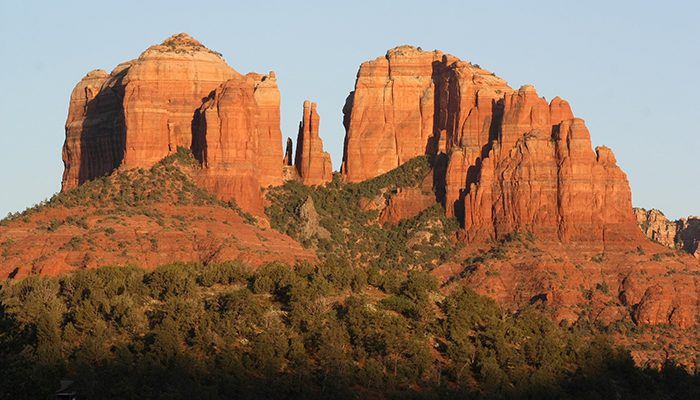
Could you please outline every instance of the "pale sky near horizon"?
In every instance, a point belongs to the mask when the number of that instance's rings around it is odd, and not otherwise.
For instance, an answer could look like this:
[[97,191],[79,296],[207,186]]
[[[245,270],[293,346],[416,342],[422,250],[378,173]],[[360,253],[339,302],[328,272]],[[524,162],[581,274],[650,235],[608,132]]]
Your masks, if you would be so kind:
[[275,71],[281,93],[281,127],[284,138],[296,136],[304,99],[319,103],[320,135],[337,171],[341,162],[343,141],[342,108],[361,63],[384,55],[388,49],[407,43],[425,50],[437,49],[490,70],[516,88],[531,83],[548,101],[557,95],[569,102],[575,116],[585,119],[594,145],[610,146],[630,182],[634,206],[659,209],[672,219],[700,214],[700,92],[700,2],[692,0],[676,1],[508,1],[335,1],[197,2],[169,1],[163,4],[149,1],[44,1],[4,0],[0,8],[0,219],[10,212],[20,211],[59,192],[63,167],[61,156],[69,99],[72,89],[90,69],[112,70],[118,63],[137,58],[142,51],[176,33],[186,32],[212,50],[219,51],[230,66],[242,73]]

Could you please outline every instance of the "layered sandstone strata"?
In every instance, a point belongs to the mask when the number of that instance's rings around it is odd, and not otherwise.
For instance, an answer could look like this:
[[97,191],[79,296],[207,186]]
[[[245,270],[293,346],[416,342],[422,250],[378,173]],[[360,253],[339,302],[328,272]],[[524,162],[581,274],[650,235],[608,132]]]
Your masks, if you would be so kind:
[[[386,56],[362,64],[358,73],[355,90],[349,97],[345,108],[347,133],[343,159],[342,172],[346,180],[356,182],[369,179],[395,168],[414,157],[428,153],[435,153],[439,150],[446,151],[454,145],[473,145],[479,148],[488,143],[493,105],[490,100],[508,92],[512,92],[505,81],[484,70],[439,51],[425,52],[410,46],[401,46],[388,51]],[[463,133],[467,133],[466,143],[462,143]],[[470,143],[473,138],[479,143]],[[486,135],[479,140],[479,135]]]
[[260,167],[261,139],[255,124],[260,115],[254,95],[255,89],[255,80],[249,76],[225,81],[202,106],[199,110],[198,130],[196,134],[195,157],[201,161],[204,168],[194,177],[198,183],[225,200],[235,198],[238,204],[245,210],[259,214],[262,213],[261,174]]
[[319,185],[332,181],[332,166],[330,154],[323,151],[323,144],[319,134],[319,128],[320,118],[316,110],[316,103],[312,103],[307,100],[303,105],[303,116],[301,121],[297,138],[297,145],[295,157],[295,166],[302,182],[307,185]]
[[524,86],[515,92],[504,80],[479,67],[437,51],[425,52],[410,46],[402,46],[388,51],[386,56],[361,65],[354,92],[349,97],[345,108],[347,132],[342,170],[345,180],[356,182],[374,177],[398,166],[418,155],[435,154],[435,188],[449,215],[457,215],[463,222],[467,239],[471,241],[502,237],[514,231],[529,231],[543,239],[561,241],[637,240],[641,238],[632,212],[630,191],[625,174],[618,168],[613,153],[605,147],[592,150],[589,134],[582,120],[575,119],[567,102],[556,98],[550,103],[539,97],[532,86]]
[[617,167],[615,158],[611,150],[605,147],[591,148],[590,136],[583,121],[572,117],[569,106],[556,97],[550,104],[537,96],[534,88],[526,86],[504,98],[504,114],[498,136],[488,154],[478,165],[475,180],[471,182],[464,200],[464,227],[470,239],[494,237],[501,238],[514,231],[530,231],[541,239],[568,242],[640,241],[641,237],[632,210],[630,189],[625,174]]
[[[226,64],[219,54],[207,49],[196,40],[183,33],[169,38],[159,45],[152,46],[140,55],[138,59],[121,64],[109,74],[99,70],[90,72],[76,87],[71,96],[63,155],[65,167],[62,183],[63,190],[73,188],[85,181],[111,172],[116,168],[148,167],[176,151],[178,147],[191,148],[206,167],[216,168],[205,173],[208,188],[220,188],[222,192],[215,192],[223,198],[236,197],[249,189],[246,185],[254,181],[257,186],[251,189],[256,194],[262,186],[277,185],[282,183],[282,156],[279,108],[280,98],[274,74],[262,75],[253,73],[243,76]],[[251,120],[231,122],[233,127],[244,127],[250,131],[231,133],[230,126],[214,127],[210,122],[207,126],[211,129],[239,137],[255,137],[251,142],[238,142],[245,146],[240,149],[216,149],[222,154],[202,160],[203,148],[210,154],[220,144],[210,143],[205,132],[199,126],[202,103],[216,97],[217,90],[221,99],[224,91],[246,93],[246,111],[237,112],[237,117]],[[230,153],[247,153],[243,159],[250,160],[247,165],[228,168],[231,161],[241,157],[226,158]],[[249,210],[262,210],[261,202],[252,201],[259,195],[254,194],[240,202],[254,207]],[[232,176],[242,171],[246,171],[242,177]],[[222,120],[229,121],[225,115]]]

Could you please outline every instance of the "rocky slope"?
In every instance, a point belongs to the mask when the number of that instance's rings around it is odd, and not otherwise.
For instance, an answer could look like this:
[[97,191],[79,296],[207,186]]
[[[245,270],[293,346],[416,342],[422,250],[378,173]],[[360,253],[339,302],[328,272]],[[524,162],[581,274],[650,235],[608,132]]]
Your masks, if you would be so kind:
[[[116,174],[92,181],[59,194],[46,203],[0,222],[0,279],[25,277],[32,275],[60,275],[81,269],[109,265],[127,265],[132,264],[151,269],[168,262],[181,261],[195,261],[205,264],[239,259],[254,267],[271,260],[293,263],[297,260],[315,260],[316,256],[287,236],[266,228],[263,222],[234,206],[228,205],[195,185],[190,177],[196,170],[196,161],[185,152],[181,151],[148,169],[123,170]],[[183,164],[173,157],[182,157],[187,161]]]

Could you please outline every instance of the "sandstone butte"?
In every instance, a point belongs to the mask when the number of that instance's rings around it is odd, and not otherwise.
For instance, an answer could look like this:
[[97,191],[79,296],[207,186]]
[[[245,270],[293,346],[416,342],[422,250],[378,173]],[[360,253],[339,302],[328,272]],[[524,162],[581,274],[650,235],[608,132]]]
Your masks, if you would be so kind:
[[72,188],[86,181],[112,172],[116,168],[150,167],[166,156],[175,152],[179,146],[191,149],[203,168],[194,174],[195,181],[215,193],[223,200],[235,198],[243,209],[261,215],[263,207],[260,187],[282,184],[282,156],[279,106],[280,96],[274,73],[263,75],[252,73],[244,76],[228,66],[220,56],[185,34],[177,34],[144,51],[137,59],[120,64],[109,74],[101,70],[90,71],[77,85],[71,95],[63,155],[65,169],[62,181],[63,191]]
[[341,171],[347,181],[356,182],[375,177],[419,155],[432,154],[436,157],[434,182],[439,201],[443,202],[449,215],[456,215],[463,221],[464,235],[469,242],[491,238],[501,239],[513,231],[530,231],[540,239],[555,241],[642,241],[632,209],[630,189],[625,174],[618,168],[613,153],[606,147],[591,149],[590,137],[583,120],[574,118],[568,103],[557,97],[548,103],[529,85],[513,91],[502,79],[479,67],[438,51],[428,52],[409,46],[401,46],[388,51],[386,56],[361,64],[354,89],[345,106],[347,134]]

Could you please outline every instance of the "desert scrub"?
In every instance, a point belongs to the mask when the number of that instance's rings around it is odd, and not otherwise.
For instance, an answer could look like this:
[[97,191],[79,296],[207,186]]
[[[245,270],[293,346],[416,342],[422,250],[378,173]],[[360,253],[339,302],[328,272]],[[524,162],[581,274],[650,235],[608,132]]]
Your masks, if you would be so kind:
[[606,253],[604,252],[602,253],[600,253],[592,257],[591,258],[590,260],[597,263],[602,263],[605,259]]

